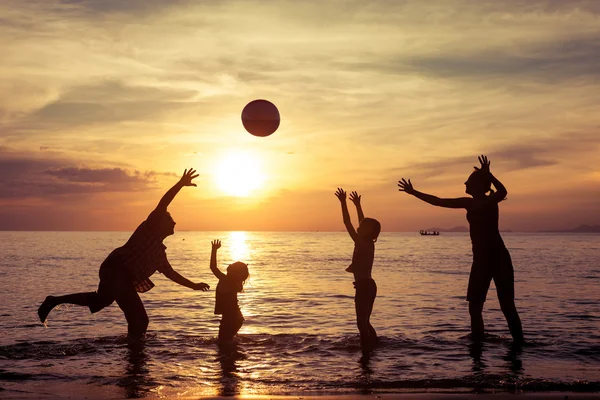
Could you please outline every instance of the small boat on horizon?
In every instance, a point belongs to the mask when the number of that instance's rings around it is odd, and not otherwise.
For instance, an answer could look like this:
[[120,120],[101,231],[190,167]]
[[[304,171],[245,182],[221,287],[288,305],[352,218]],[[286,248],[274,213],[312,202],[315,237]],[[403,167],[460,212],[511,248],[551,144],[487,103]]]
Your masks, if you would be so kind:
[[420,235],[425,236],[439,236],[440,232],[435,230],[430,232],[426,230],[421,230],[419,231]]

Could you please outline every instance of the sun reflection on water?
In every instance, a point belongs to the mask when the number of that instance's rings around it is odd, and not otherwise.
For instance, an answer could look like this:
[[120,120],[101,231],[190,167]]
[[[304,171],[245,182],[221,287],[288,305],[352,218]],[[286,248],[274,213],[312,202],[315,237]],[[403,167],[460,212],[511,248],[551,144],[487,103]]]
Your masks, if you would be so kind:
[[229,253],[231,262],[240,261],[247,263],[249,262],[250,254],[249,247],[246,241],[247,240],[247,236],[246,232],[242,231],[234,231],[229,233]]

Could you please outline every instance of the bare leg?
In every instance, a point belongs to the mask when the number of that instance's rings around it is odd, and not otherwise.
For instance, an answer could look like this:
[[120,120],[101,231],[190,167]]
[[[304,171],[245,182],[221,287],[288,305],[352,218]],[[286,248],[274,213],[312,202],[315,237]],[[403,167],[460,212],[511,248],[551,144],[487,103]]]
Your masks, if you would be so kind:
[[376,344],[379,340],[376,332],[372,325],[371,325],[369,321],[369,326],[370,338],[373,343]]
[[48,315],[53,308],[61,304],[73,304],[81,306],[90,306],[92,299],[96,296],[96,292],[85,292],[83,293],[79,293],[71,294],[60,296],[47,296],[43,303],[42,303],[38,309],[38,315],[41,322],[44,323]]
[[471,319],[471,325],[472,339],[475,341],[479,341],[483,340],[484,336],[484,323],[482,313],[484,302],[476,301],[469,301],[469,311]]
[[244,321],[243,315],[237,313],[233,315],[223,315],[220,325],[218,338],[220,342],[228,342],[232,340],[242,326]]
[[524,340],[521,321],[515,305],[514,299],[511,298],[507,299],[499,299],[500,303],[501,309],[505,317],[508,324],[509,329],[513,338],[516,343],[523,343]]
[[370,317],[372,313],[374,302],[376,297],[377,289],[373,280],[368,287],[360,287],[355,283],[356,290],[355,301],[355,306],[357,326],[359,330],[361,341],[361,346],[364,352],[371,350],[377,345],[378,339],[376,332],[372,325],[370,323]]
[[241,317],[237,319],[233,328],[233,333],[234,337],[238,333],[242,326],[244,321],[243,317]]
[[370,336],[369,325],[368,320],[365,314],[360,312],[357,306],[357,321],[356,319],[358,330],[359,330],[361,346],[363,350],[367,350],[369,348],[370,340]]
[[121,292],[116,299],[117,303],[125,315],[128,325],[128,338],[130,339],[137,340],[143,337],[147,329],[149,323],[149,319],[143,304],[138,294],[132,286]]
[[361,304],[357,301],[355,304],[357,326],[359,331],[362,349],[365,351],[371,350],[377,344],[378,338],[375,330],[370,323],[370,316],[372,311],[373,305]]
[[378,337],[376,332],[374,328],[370,323],[370,317],[372,313],[374,302],[374,301],[369,304],[369,306],[367,310],[367,320],[369,332],[369,341],[371,348],[375,347],[377,345],[378,341]]

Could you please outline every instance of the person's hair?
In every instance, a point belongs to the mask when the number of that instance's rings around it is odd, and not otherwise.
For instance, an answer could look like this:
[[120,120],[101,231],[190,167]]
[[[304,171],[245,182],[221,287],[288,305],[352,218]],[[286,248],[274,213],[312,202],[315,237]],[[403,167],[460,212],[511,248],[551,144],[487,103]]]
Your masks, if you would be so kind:
[[236,285],[236,292],[243,292],[243,286],[245,282],[249,276],[249,272],[247,264],[238,261],[233,263],[228,266],[227,271],[227,276],[234,278]]
[[476,169],[469,177],[468,179],[472,184],[475,188],[480,190],[486,194],[489,192],[492,194],[494,193],[491,187],[492,182],[490,174],[485,172],[481,170]]
[[375,242],[376,242],[379,235],[381,231],[381,225],[379,221],[373,218],[365,217],[360,223],[361,225],[366,226],[370,226],[369,232],[369,236],[368,238]]

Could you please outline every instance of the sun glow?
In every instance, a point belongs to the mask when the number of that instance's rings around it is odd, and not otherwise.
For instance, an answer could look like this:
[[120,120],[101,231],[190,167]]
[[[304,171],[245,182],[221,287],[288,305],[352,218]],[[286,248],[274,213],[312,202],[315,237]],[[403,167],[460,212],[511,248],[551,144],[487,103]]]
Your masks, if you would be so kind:
[[253,191],[260,188],[265,181],[265,177],[260,168],[260,164],[256,157],[244,152],[235,152],[227,155],[221,159],[216,168],[215,173],[215,178],[218,185],[226,194],[239,197],[246,197]]

